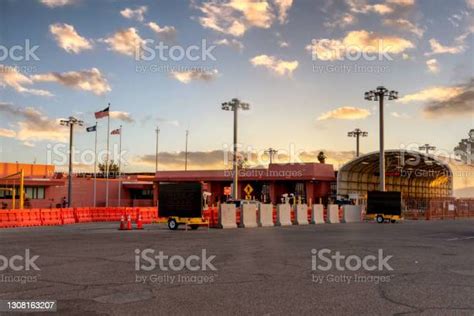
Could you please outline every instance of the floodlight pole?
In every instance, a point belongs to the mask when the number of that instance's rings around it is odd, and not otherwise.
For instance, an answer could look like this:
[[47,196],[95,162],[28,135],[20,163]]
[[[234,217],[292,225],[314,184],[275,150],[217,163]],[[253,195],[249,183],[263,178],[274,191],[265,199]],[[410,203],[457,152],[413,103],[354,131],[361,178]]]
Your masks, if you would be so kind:
[[360,155],[360,137],[367,137],[368,135],[368,133],[358,128],[357,127],[354,131],[348,132],[348,137],[355,137],[356,139],[356,157],[359,157]]
[[436,150],[436,147],[429,144],[426,144],[422,146],[419,146],[419,150],[425,150],[426,154],[429,154],[429,151],[432,150]]
[[159,146],[159,136],[160,130],[158,126],[155,131],[156,133],[156,139],[155,162],[155,174],[158,170],[158,156],[159,150],[158,152]]
[[382,86],[380,86],[373,90],[365,92],[365,99],[371,101],[379,101],[379,126],[380,130],[379,135],[380,148],[379,159],[379,175],[380,179],[379,188],[380,191],[385,191],[385,168],[384,145],[384,98],[386,97],[390,100],[398,99],[398,92],[393,90],[390,91]]
[[269,156],[269,164],[272,164],[273,162],[273,157],[278,151],[270,147],[269,149],[265,151]]

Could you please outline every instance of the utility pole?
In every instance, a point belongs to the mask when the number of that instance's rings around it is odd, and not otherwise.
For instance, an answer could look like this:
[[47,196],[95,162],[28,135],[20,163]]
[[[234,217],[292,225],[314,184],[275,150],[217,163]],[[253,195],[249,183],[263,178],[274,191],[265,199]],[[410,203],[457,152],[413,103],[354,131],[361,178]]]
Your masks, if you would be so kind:
[[272,164],[273,162],[273,158],[274,156],[278,151],[270,147],[270,148],[265,151],[265,152],[269,157],[269,164]]
[[382,86],[380,86],[375,89],[364,93],[365,100],[372,101],[379,101],[379,129],[380,127],[379,136],[380,147],[379,160],[379,168],[380,178],[379,191],[385,191],[385,168],[384,145],[384,98],[386,97],[390,100],[398,99],[398,92],[393,90],[390,91]]
[[368,132],[362,131],[361,129],[357,128],[353,131],[348,132],[348,137],[356,137],[356,157],[359,157],[360,155],[360,142],[359,138],[362,137],[366,137],[368,136]]
[[188,142],[189,130],[186,130],[186,134],[185,147],[185,171],[187,171],[188,157]]
[[238,98],[233,98],[231,101],[222,103],[221,106],[222,110],[229,111],[233,111],[233,119],[234,123],[233,130],[233,173],[233,199],[235,200],[239,199],[238,188],[238,163],[237,159],[238,153],[238,145],[237,141],[238,135],[238,109],[245,110],[249,110],[251,106],[247,103],[241,102]]
[[158,126],[155,131],[156,133],[156,142],[155,159],[155,172],[159,171],[158,170],[158,162],[159,144],[159,136],[160,130]]
[[60,120],[60,125],[64,126],[68,126],[69,128],[70,135],[69,136],[69,169],[68,174],[69,172],[68,179],[68,207],[72,207],[72,187],[73,165],[73,139],[74,127],[75,125],[82,126],[83,126],[83,121],[79,120],[74,117],[70,116],[69,118],[64,120]]
[[419,150],[423,150],[427,153],[425,154],[429,154],[429,151],[432,150],[436,150],[436,147],[434,146],[429,145],[431,144],[426,144],[422,146],[419,146]]

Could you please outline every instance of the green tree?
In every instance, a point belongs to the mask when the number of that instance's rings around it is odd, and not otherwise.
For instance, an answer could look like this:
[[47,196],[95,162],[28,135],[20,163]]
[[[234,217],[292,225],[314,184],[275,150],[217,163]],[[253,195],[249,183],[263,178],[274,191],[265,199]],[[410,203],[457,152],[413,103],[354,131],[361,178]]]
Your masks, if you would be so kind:
[[[118,163],[115,163],[113,159],[109,163],[109,177],[115,177],[120,171],[120,169]],[[107,168],[105,163],[99,163],[98,167],[101,173],[105,176],[106,174],[106,168]]]

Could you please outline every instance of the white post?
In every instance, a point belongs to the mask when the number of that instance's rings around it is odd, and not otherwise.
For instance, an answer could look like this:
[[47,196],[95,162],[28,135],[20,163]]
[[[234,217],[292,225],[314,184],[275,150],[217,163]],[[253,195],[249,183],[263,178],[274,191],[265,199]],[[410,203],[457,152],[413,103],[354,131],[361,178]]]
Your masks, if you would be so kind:
[[110,128],[110,102],[109,105],[109,110],[108,117],[107,138],[107,143],[106,162],[106,187],[106,207],[110,206],[109,205],[109,148]]
[[122,125],[120,125],[119,144],[119,158],[118,156],[119,162],[118,160],[119,168],[118,174],[119,178],[118,195],[118,205],[120,208],[121,204],[121,157],[122,139]]
[[96,202],[97,178],[97,131],[98,125],[96,121],[95,126],[95,153],[94,158],[95,156],[94,169],[94,189],[93,196],[94,202],[93,204],[95,208],[97,206]]

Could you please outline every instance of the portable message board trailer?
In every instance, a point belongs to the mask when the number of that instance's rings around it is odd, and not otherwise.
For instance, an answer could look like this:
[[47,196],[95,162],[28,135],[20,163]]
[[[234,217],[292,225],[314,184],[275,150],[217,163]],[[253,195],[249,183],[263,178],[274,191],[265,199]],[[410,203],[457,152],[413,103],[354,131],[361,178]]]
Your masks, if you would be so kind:
[[158,206],[158,222],[167,222],[169,229],[176,230],[181,223],[192,229],[196,229],[200,226],[208,226],[208,222],[204,220],[202,214],[204,202],[204,193],[200,182],[183,182],[179,183],[159,183]]
[[368,192],[367,206],[366,219],[371,220],[375,220],[379,223],[383,223],[387,220],[393,223],[397,221],[401,220],[402,204],[402,199],[401,192],[391,191],[393,192],[373,191]]

